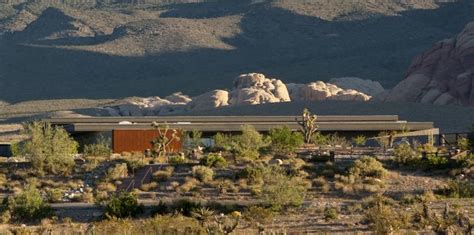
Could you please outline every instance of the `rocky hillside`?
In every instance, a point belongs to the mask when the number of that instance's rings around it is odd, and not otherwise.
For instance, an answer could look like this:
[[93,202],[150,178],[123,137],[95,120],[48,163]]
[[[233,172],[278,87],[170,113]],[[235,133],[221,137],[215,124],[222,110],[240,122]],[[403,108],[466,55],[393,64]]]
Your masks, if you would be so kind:
[[406,78],[386,94],[381,95],[381,99],[387,101],[394,101],[415,102],[446,105],[447,104],[474,106],[474,22],[468,24],[460,34],[453,38],[441,41],[415,59],[409,69]]
[[425,50],[434,43],[457,33],[470,21],[474,21],[474,6],[470,0],[241,0],[122,0],[118,1],[98,0],[83,1],[67,0],[9,0],[0,4],[0,99],[10,103],[25,100],[71,98],[118,98],[132,96],[166,96],[176,91],[195,96],[212,90],[230,86],[234,77],[240,74],[255,71],[279,78],[289,83],[306,84],[313,81],[328,81],[332,78],[343,77],[357,77],[378,81],[386,88],[394,87],[403,77],[412,58]]

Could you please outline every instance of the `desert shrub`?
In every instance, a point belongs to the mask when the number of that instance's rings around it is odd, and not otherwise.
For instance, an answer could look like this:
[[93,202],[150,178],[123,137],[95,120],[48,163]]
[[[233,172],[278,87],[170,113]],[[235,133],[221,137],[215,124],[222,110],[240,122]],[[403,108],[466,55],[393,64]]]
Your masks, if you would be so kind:
[[338,146],[345,147],[350,146],[350,142],[345,138],[346,137],[340,136],[336,133],[334,134],[328,135],[327,144],[334,148]]
[[315,145],[322,146],[328,145],[328,142],[329,136],[325,135],[324,136],[321,132],[317,131],[313,136],[311,142],[315,144]]
[[405,143],[395,146],[394,151],[395,161],[399,164],[405,165],[418,163],[421,158],[421,156],[414,150],[412,148],[409,144]]
[[24,134],[30,137],[22,145],[19,154],[20,154],[30,160],[35,170],[39,173],[47,172],[54,174],[70,174],[75,164],[73,157],[73,155],[77,153],[78,144],[69,135],[62,127],[53,127],[49,124],[41,122],[34,122],[25,126]]
[[299,132],[293,132],[289,127],[285,126],[286,127],[275,128],[271,129],[269,135],[271,142],[270,149],[278,155],[287,155],[293,153],[295,150],[297,148],[304,144],[304,139],[303,135]]
[[46,197],[49,202],[52,203],[60,202],[63,197],[64,192],[62,191],[64,190],[53,188],[55,189],[52,189],[46,190]]
[[25,221],[40,220],[43,218],[49,217],[53,215],[53,210],[43,199],[39,190],[29,184],[24,191],[17,195],[8,198],[8,200],[4,201],[4,207],[10,212],[11,218],[15,221]]
[[355,161],[353,165],[349,170],[349,174],[361,179],[367,177],[371,177],[375,178],[382,179],[388,174],[388,172],[379,161],[372,157],[365,156]]
[[190,177],[186,177],[185,182],[180,186],[176,186],[176,190],[181,193],[185,193],[195,189],[199,185],[199,181],[197,179]]
[[458,148],[464,151],[465,150],[470,150],[471,148],[471,144],[468,138],[460,138],[457,140],[457,144]]
[[214,173],[212,169],[208,167],[204,166],[194,166],[192,169],[193,176],[202,182],[204,182],[204,183],[212,181]]
[[172,165],[178,165],[187,163],[187,160],[185,156],[183,155],[172,155],[174,156],[170,156],[168,160],[168,163]]
[[448,185],[441,189],[436,191],[437,194],[443,195],[448,197],[457,198],[474,198],[474,183],[469,181],[452,180],[448,182]]
[[247,179],[248,183],[253,184],[258,184],[263,183],[263,177],[265,173],[265,171],[269,169],[262,164],[254,164],[252,165],[248,165],[240,172],[239,177]]
[[331,188],[329,184],[326,179],[322,176],[319,177],[313,180],[312,184],[313,186],[318,188],[319,189],[324,193],[325,193],[329,192]]
[[84,146],[84,155],[88,156],[99,157],[109,157],[112,153],[112,151],[110,145],[110,140],[105,138],[106,137],[101,136],[97,141],[97,142],[92,144],[88,144]]
[[239,190],[239,189],[231,180],[225,179],[219,179],[221,180],[216,180],[213,184],[219,191],[219,193],[236,192],[240,191]]
[[163,170],[160,170],[153,173],[153,178],[158,181],[165,181],[169,179],[172,175],[174,170],[174,167],[168,167]]
[[106,178],[109,182],[110,181],[116,180],[128,177],[128,168],[126,163],[119,163],[114,166],[108,169],[106,174]]
[[222,148],[226,150],[234,153],[238,156],[243,158],[255,160],[260,156],[259,150],[264,147],[268,145],[268,143],[259,132],[255,130],[255,128],[249,125],[242,125],[242,134],[233,136],[224,135],[219,133],[214,137],[216,147]]
[[143,206],[138,203],[137,196],[133,193],[122,192],[117,195],[111,195],[109,199],[105,203],[105,210],[106,216],[110,218],[113,217],[118,218],[135,217],[143,211]]
[[275,212],[271,209],[259,206],[250,206],[245,210],[243,214],[243,218],[248,222],[254,226],[259,226],[270,223],[273,219],[275,215]]
[[390,234],[402,228],[406,227],[407,222],[408,218],[405,214],[398,213],[392,206],[392,205],[386,202],[386,198],[382,196],[377,196],[372,199],[369,206],[366,210],[365,215],[365,220],[369,223],[369,227],[373,230],[378,234]]
[[200,160],[200,164],[208,167],[212,167],[223,168],[228,166],[226,159],[218,154],[214,153],[209,153],[209,154],[205,156]]
[[449,167],[450,163],[448,158],[442,156],[438,156],[435,154],[427,154],[425,164],[426,162],[426,167],[431,168],[445,168]]
[[273,166],[275,167],[270,167],[264,171],[263,181],[264,181],[260,197],[264,200],[263,201],[277,211],[283,209],[287,207],[296,207],[300,206],[303,202],[305,197],[308,185],[299,177],[294,177],[288,176],[282,168]]
[[374,158],[365,156],[360,159],[356,160],[353,164],[353,166],[349,168],[347,175],[335,175],[336,181],[335,188],[341,190],[346,193],[368,192],[373,193],[378,191],[385,186],[384,185],[383,179],[388,174],[387,170],[383,168],[383,165]]
[[324,210],[324,219],[327,221],[335,220],[339,218],[339,213],[337,208],[333,207],[326,207]]

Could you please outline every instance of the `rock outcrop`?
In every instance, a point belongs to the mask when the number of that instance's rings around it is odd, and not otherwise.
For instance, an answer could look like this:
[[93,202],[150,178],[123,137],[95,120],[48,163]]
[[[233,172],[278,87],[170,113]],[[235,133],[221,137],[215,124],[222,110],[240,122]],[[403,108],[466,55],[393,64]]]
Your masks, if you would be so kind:
[[335,85],[329,83],[325,83],[321,81],[305,84],[288,84],[288,88],[290,93],[290,96],[293,101],[317,101],[330,100],[353,101],[367,101],[371,99],[371,97],[361,92],[354,90],[350,89],[346,90],[342,89]]
[[355,77],[342,77],[340,78],[333,78],[329,80],[329,83],[333,84],[343,89],[348,89],[355,90],[359,92],[363,93],[369,96],[374,96],[384,92],[384,88],[382,86],[379,82],[366,79],[363,79]]
[[[319,81],[307,84],[291,84],[285,85],[281,80],[268,78],[265,75],[257,73],[250,73],[241,75],[235,79],[232,91],[220,90],[213,90],[192,98],[179,92],[162,98],[158,97],[139,98],[135,97],[125,99],[119,102],[120,104],[105,108],[111,116],[137,116],[150,115],[177,114],[194,110],[206,110],[226,106],[253,105],[284,102],[299,101],[316,101],[331,100],[354,101],[367,101],[372,97],[352,89],[344,89],[332,84]],[[370,81],[363,82],[353,83],[363,87],[360,83],[370,83]]]
[[474,22],[468,24],[462,32],[457,37],[439,42],[432,48],[416,58],[412,63],[408,71],[406,78],[402,81],[390,91],[382,94],[376,98],[387,101],[417,102],[444,105],[457,105],[474,106]]
[[267,78],[263,74],[255,73],[251,73],[240,75],[234,82],[234,89],[231,94],[230,105],[250,105],[270,103],[285,102],[291,101],[286,85],[280,80]]

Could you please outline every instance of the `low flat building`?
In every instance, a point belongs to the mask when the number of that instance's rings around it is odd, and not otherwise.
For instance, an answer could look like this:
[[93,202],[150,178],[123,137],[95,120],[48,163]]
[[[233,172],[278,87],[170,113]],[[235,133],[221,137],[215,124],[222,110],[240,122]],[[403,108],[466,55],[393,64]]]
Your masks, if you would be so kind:
[[[114,153],[126,150],[141,151],[150,146],[149,142],[158,134],[153,131],[152,123],[156,122],[181,131],[190,131],[197,130],[202,132],[204,137],[209,137],[213,136],[217,133],[238,133],[241,129],[242,125],[252,125],[257,130],[264,133],[276,127],[286,126],[295,131],[301,130],[299,123],[302,119],[301,116],[149,116],[145,117],[82,117],[60,118],[52,118],[43,120],[54,125],[61,125],[74,136],[78,136],[102,134],[112,137]],[[369,115],[365,116],[318,116],[317,122],[319,129],[322,133],[337,133],[343,136],[350,137],[362,134],[369,137],[373,136],[377,136],[380,132],[387,131],[407,132],[417,136],[435,135],[439,135],[439,130],[435,128],[433,122],[411,122],[400,120],[397,115]]]

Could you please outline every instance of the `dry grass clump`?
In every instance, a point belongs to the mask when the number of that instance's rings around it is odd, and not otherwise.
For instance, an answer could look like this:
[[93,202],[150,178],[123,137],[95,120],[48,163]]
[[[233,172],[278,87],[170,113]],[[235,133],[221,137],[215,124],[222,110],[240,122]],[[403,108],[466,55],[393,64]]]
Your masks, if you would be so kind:
[[158,183],[156,182],[149,182],[151,183],[143,184],[141,185],[140,189],[143,191],[148,192],[157,188],[158,188]]
[[168,180],[172,175],[174,171],[174,167],[170,166],[169,166],[164,169],[165,170],[160,170],[153,173],[153,179],[154,179],[160,182]]
[[128,177],[128,168],[126,163],[119,163],[108,169],[105,177],[107,181],[112,181],[122,179]]
[[181,193],[185,193],[195,189],[195,188],[199,186],[199,182],[197,179],[190,177],[186,177],[185,181],[183,184],[176,188],[177,192]]
[[212,181],[214,175],[214,171],[210,168],[205,166],[194,166],[192,169],[193,176],[201,181],[201,182],[206,183]]
[[324,193],[326,193],[330,191],[331,189],[331,187],[327,180],[322,176],[320,176],[312,181],[312,186],[315,187],[320,190]]

